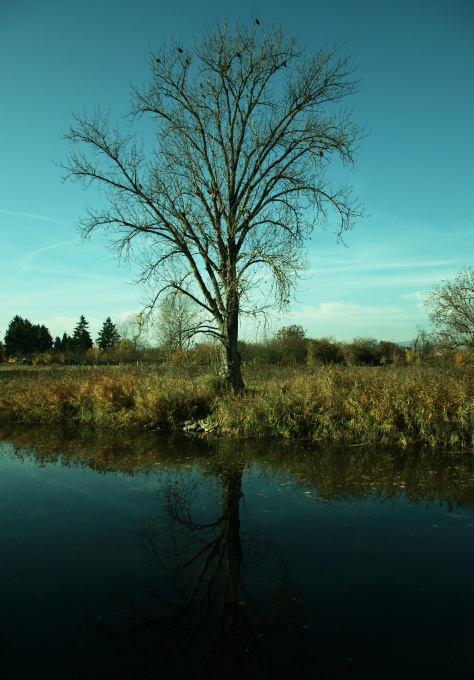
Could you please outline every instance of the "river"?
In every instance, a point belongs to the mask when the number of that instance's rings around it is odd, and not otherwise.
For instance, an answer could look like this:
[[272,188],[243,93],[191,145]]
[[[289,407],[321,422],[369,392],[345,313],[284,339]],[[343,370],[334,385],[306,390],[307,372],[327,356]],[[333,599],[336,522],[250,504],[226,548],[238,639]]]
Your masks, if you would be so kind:
[[212,679],[412,679],[471,678],[474,653],[474,458],[471,453],[351,447],[330,450],[305,442],[203,440],[196,437],[158,433],[120,435],[85,431],[6,427],[0,430],[0,581],[1,585],[0,680],[100,680],[108,678]]

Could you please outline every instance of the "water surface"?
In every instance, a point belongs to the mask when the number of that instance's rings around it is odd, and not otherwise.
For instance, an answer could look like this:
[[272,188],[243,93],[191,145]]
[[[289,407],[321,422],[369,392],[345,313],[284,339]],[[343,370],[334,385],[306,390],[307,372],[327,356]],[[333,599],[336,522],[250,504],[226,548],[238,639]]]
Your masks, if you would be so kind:
[[95,433],[10,430],[0,433],[0,584],[0,679],[31,680],[126,678],[361,678],[471,678],[474,647],[474,467],[472,454],[370,450],[357,447],[332,452],[302,443],[203,441],[155,434],[118,439]]

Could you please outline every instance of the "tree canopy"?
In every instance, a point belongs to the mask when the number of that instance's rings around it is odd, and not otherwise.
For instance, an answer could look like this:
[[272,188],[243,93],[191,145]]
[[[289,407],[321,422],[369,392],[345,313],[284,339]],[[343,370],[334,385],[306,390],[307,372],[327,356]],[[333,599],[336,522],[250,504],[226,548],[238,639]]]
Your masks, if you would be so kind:
[[[173,40],[149,55],[151,78],[149,85],[132,88],[131,131],[124,132],[101,110],[76,115],[66,137],[73,150],[64,165],[65,177],[104,188],[106,206],[87,207],[79,224],[84,238],[103,228],[108,233],[120,256],[134,257],[142,267],[139,281],[147,287],[149,307],[153,307],[160,295],[171,289],[189,297],[204,313],[200,330],[216,337],[225,347],[227,383],[235,389],[243,388],[237,345],[240,315],[264,313],[273,304],[286,309],[306,262],[300,249],[315,226],[333,226],[339,241],[363,212],[348,185],[332,185],[326,171],[333,160],[352,167],[359,142],[364,133],[341,103],[359,88],[350,59],[338,48],[311,49],[300,45],[297,38],[288,34],[280,23],[266,24],[261,20],[247,24],[218,21],[190,44]],[[151,120],[154,130],[153,142],[146,143],[147,119]]]
[[467,267],[460,270],[453,280],[447,280],[443,281],[427,294],[425,304],[429,312],[429,318],[434,328],[433,339],[436,343],[451,348],[466,346],[474,350],[474,267]]

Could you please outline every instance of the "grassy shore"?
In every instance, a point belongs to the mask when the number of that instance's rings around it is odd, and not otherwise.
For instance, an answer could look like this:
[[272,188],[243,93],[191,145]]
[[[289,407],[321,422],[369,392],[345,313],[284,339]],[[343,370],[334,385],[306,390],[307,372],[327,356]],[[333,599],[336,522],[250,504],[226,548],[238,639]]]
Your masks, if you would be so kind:
[[299,438],[336,443],[420,444],[435,447],[473,448],[474,444],[474,372],[470,369],[446,369],[425,367],[379,368],[331,366],[316,368],[287,368],[247,369],[245,375],[247,391],[241,396],[222,393],[220,381],[214,376],[178,369],[147,366],[143,368],[115,367],[63,367],[51,369],[0,370],[0,418],[5,421],[49,423],[71,423],[90,426],[129,429],[179,429],[185,421],[205,419],[208,427],[222,436]]

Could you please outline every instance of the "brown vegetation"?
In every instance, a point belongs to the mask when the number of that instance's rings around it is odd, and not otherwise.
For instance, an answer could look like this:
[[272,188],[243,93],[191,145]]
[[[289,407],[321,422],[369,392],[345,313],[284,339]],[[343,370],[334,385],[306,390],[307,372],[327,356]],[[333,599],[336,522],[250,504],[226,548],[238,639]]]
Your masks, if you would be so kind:
[[472,447],[474,443],[474,371],[468,367],[443,368],[422,366],[400,367],[374,367],[330,365],[315,367],[248,367],[246,373],[247,391],[241,395],[227,394],[215,374],[202,368],[176,364],[162,367],[97,367],[27,368],[0,372],[0,416],[3,421],[66,423],[121,429],[179,429],[185,421],[205,418],[222,436],[297,438],[342,443],[420,444],[439,447]]

